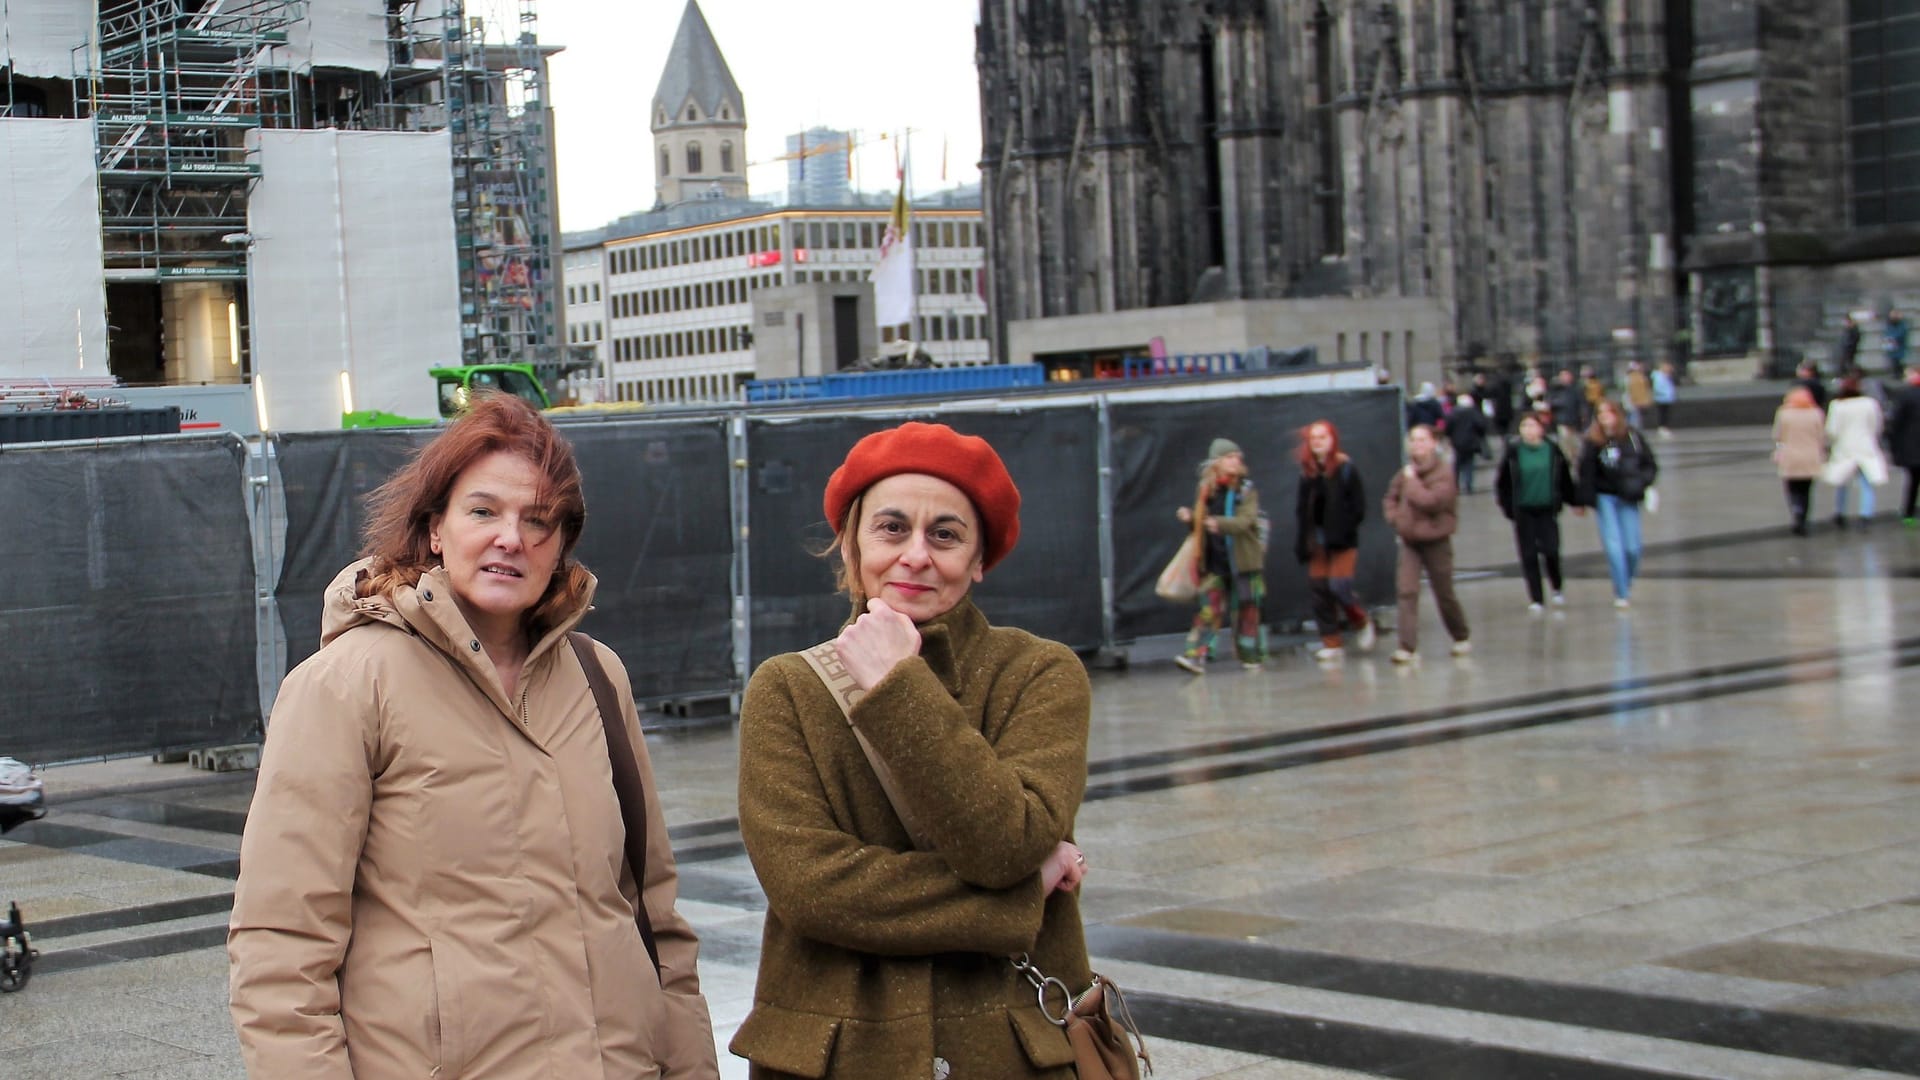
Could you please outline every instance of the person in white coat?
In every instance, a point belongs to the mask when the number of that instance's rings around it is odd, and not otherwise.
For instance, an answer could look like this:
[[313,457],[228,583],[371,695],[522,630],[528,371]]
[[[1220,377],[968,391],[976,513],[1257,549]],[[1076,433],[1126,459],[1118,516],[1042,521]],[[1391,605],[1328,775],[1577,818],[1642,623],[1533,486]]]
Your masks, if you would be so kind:
[[1857,485],[1860,493],[1858,527],[1865,528],[1876,510],[1875,487],[1888,481],[1888,471],[1881,441],[1884,418],[1879,402],[1863,393],[1857,376],[1843,379],[1827,413],[1826,431],[1830,451],[1823,479],[1835,489],[1835,527],[1841,529],[1847,528],[1847,511],[1850,490]]

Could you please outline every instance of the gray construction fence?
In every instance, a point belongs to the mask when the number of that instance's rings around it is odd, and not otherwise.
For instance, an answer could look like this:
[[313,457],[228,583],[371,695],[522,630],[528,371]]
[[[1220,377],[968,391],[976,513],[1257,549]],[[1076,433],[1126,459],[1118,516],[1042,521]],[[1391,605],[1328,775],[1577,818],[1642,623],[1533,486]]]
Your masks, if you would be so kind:
[[[1003,457],[1023,495],[1021,544],[974,592],[987,616],[1091,653],[1186,628],[1192,610],[1157,599],[1153,581],[1184,535],[1173,511],[1192,498],[1199,459],[1216,436],[1240,443],[1276,532],[1268,556],[1268,623],[1293,627],[1309,616],[1305,574],[1291,556],[1297,431],[1313,419],[1332,419],[1375,500],[1401,459],[1399,390],[1373,387],[1364,369],[1313,369],[1297,373],[1107,384],[939,403],[899,399],[834,410],[744,408],[560,421],[582,467],[589,518],[577,554],[601,583],[585,628],[621,655],[639,698],[654,703],[732,696],[762,659],[831,637],[848,611],[817,551],[831,536],[820,507],[826,479],[858,437],[910,419],[936,420],[988,439]],[[0,537],[13,585],[0,594],[5,690],[0,699],[0,753],[42,762],[140,754],[241,741],[257,735],[281,677],[318,647],[321,590],[357,554],[365,498],[434,433],[432,428],[272,434],[264,439],[176,436],[98,443],[0,447],[0,498],[13,518]],[[1391,593],[1393,541],[1376,514],[1362,528],[1361,592],[1382,601]]]

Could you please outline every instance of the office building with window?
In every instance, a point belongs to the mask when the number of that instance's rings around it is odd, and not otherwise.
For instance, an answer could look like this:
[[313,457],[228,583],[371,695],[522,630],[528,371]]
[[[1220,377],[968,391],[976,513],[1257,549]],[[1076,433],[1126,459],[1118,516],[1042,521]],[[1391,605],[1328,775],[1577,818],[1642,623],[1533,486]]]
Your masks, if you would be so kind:
[[[597,313],[590,299],[569,307],[570,322],[605,325],[604,351],[611,399],[660,403],[734,400],[755,372],[751,296],[758,289],[815,282],[865,282],[879,258],[879,243],[888,215],[884,208],[831,210],[766,208],[747,204],[740,214],[720,220],[645,229],[650,219],[669,220],[664,212],[622,219],[628,226],[568,240],[565,265],[600,268],[603,301]],[[914,222],[918,291],[915,338],[938,366],[975,365],[989,363],[987,307],[981,295],[985,240],[979,207],[915,207]]]
[[824,127],[813,127],[803,132],[787,135],[786,142],[787,183],[788,203],[802,207],[830,207],[850,205],[857,201],[850,180],[852,134],[848,132]]

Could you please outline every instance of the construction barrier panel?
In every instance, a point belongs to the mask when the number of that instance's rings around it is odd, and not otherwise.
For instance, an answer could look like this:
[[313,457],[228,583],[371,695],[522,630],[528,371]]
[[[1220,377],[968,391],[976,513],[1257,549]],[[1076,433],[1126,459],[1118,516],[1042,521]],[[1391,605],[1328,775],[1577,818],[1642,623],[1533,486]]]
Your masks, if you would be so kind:
[[0,697],[0,753],[39,763],[235,742],[259,724],[254,564],[246,501],[246,448],[238,439],[177,437],[79,447],[10,447],[0,455],[0,504],[13,509],[8,527],[0,532],[0,557],[13,571],[0,595],[0,641],[4,641],[4,695]]
[[1115,403],[1111,408],[1114,480],[1113,533],[1115,576],[1115,635],[1121,641],[1187,630],[1196,609],[1193,605],[1171,605],[1154,594],[1156,579],[1187,533],[1175,515],[1178,507],[1194,503],[1200,465],[1213,438],[1227,438],[1241,446],[1261,505],[1272,523],[1271,545],[1266,554],[1266,620],[1270,626],[1291,627],[1312,616],[1305,571],[1294,556],[1295,509],[1300,473],[1295,457],[1300,429],[1323,418],[1337,426],[1342,448],[1354,461],[1366,490],[1367,516],[1362,525],[1356,583],[1361,599],[1370,605],[1392,604],[1396,541],[1379,508],[1392,472],[1402,464],[1399,391],[1388,388],[1198,401]]
[[[581,627],[617,651],[628,670],[637,699],[661,699],[729,689],[734,679],[731,637],[732,553],[728,457],[724,421],[624,420],[562,424],[582,472],[588,519],[575,555],[600,580],[593,609]],[[323,590],[342,568],[360,556],[366,496],[399,469],[439,429],[401,428],[274,435],[287,512],[286,552],[276,593],[285,629],[289,669],[318,649]]]

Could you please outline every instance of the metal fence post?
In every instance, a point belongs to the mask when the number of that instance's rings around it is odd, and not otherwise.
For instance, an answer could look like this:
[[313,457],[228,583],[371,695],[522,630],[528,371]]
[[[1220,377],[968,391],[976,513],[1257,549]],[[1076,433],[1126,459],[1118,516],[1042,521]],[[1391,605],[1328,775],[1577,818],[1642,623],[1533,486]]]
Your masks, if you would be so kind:
[[1105,394],[1097,396],[1095,403],[1097,419],[1097,463],[1098,553],[1102,592],[1101,631],[1101,652],[1110,655],[1116,653],[1116,564],[1113,537],[1113,464],[1112,431],[1109,403]]
[[751,483],[747,417],[737,414],[728,418],[728,453],[731,464],[729,476],[733,554],[732,575],[732,596],[734,667],[734,686],[730,693],[730,708],[737,714],[752,658],[749,495]]
[[246,452],[249,519],[253,535],[256,618],[256,666],[262,731],[271,710],[283,671],[283,641],[275,592],[279,575],[281,531],[275,527],[276,515],[285,511],[277,502],[278,486],[275,481],[275,448],[271,437],[263,434],[256,440],[246,440]]

